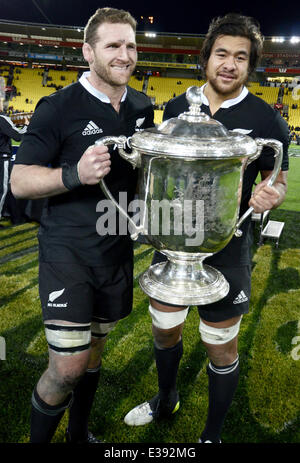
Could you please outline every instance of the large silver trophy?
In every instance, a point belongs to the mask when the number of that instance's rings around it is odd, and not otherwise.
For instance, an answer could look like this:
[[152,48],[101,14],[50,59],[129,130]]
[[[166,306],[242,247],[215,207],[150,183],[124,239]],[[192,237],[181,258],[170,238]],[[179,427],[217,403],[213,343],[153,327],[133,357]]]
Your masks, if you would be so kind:
[[[222,274],[213,267],[203,264],[204,259],[222,250],[235,234],[240,235],[239,227],[252,211],[252,207],[239,219],[239,210],[242,187],[243,174],[248,164],[259,157],[263,147],[267,145],[273,148],[275,153],[275,166],[268,185],[274,184],[280,169],[282,158],[282,144],[274,139],[255,139],[237,132],[229,131],[220,123],[201,112],[201,93],[199,87],[190,87],[186,94],[190,106],[188,111],[166,121],[157,127],[137,132],[128,140],[124,137],[104,137],[95,143],[100,144],[117,144],[121,156],[139,170],[138,188],[141,205],[140,224],[136,223],[116,201],[107,188],[104,179],[100,183],[105,194],[128,220],[132,238],[136,239],[140,233],[145,235],[147,242],[167,257],[167,261],[153,265],[140,276],[140,286],[146,294],[167,304],[188,305],[201,305],[214,302],[225,297],[229,289],[228,282]],[[128,141],[133,151],[129,154],[123,148]]]

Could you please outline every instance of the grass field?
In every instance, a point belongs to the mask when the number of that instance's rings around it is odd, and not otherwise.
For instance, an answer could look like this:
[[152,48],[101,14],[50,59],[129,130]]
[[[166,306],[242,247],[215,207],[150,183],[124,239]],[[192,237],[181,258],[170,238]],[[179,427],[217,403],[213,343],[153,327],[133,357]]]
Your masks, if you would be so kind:
[[[290,157],[289,190],[285,203],[269,216],[274,220],[284,221],[285,225],[278,247],[270,240],[260,247],[254,245],[251,311],[243,318],[239,340],[241,372],[239,386],[225,423],[222,438],[225,443],[300,443],[300,201],[300,157]],[[199,321],[195,308],[190,309],[184,331],[184,352],[178,377],[178,386],[181,398],[181,408],[172,420],[137,428],[127,427],[123,422],[124,415],[135,405],[154,395],[157,389],[157,379],[153,353],[150,317],[147,312],[148,299],[139,288],[138,277],[150,264],[153,250],[145,245],[135,245],[135,272],[134,307],[131,316],[119,323],[111,335],[106,345],[100,382],[91,419],[91,429],[95,435],[101,436],[109,443],[196,443],[204,424],[208,401],[206,367],[207,359],[199,338],[198,327]],[[32,390],[47,364],[47,348],[41,319],[38,286],[37,224],[31,223],[13,227],[7,223],[0,231],[0,338],[6,342],[6,360],[0,361],[0,443],[27,443],[29,438],[30,404]],[[63,442],[67,419],[65,415],[54,437],[54,442]],[[256,244],[258,240],[257,226],[254,230]]]

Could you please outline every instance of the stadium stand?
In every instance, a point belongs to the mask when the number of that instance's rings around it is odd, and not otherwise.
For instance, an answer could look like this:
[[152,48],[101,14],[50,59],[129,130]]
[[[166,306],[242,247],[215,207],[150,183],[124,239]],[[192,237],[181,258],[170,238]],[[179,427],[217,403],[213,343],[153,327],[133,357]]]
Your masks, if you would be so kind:
[[51,94],[55,89],[48,87],[43,87],[43,70],[39,68],[32,69],[28,68],[15,68],[14,73],[13,85],[15,86],[17,91],[17,95],[13,97],[10,103],[10,106],[13,106],[14,110],[21,112],[28,112],[33,111],[39,99],[43,96]]
[[[41,97],[51,94],[59,89],[77,81],[80,74],[77,70],[59,70],[45,67],[31,68],[19,66],[15,66],[13,73],[13,78],[11,83],[15,88],[14,94],[9,101],[8,105],[12,112],[24,113],[28,114],[33,112],[37,103]],[[139,91],[145,91],[152,100],[154,107],[155,123],[159,125],[162,121],[164,106],[171,99],[185,92],[187,88],[193,85],[201,86],[205,82],[202,80],[182,77],[140,76],[132,76],[128,84]],[[291,90],[285,90],[281,101],[284,109],[282,112],[292,130],[300,130],[300,109],[292,94]],[[249,91],[262,99],[272,106],[278,103],[280,95],[280,87],[276,86],[264,86],[257,82],[249,82],[248,87]],[[0,68],[0,74],[5,80],[6,86],[12,71],[10,66],[1,65]]]
[[201,86],[204,82],[197,79],[184,78],[172,77],[162,77],[150,76],[148,81],[147,94],[152,100],[152,101],[155,106],[154,115],[154,122],[159,125],[162,121],[163,113],[163,107],[170,99],[175,97],[185,92],[189,87],[194,85]]
[[276,103],[278,99],[279,87],[265,87],[256,82],[250,82],[248,86],[248,90],[253,94],[261,98],[266,102],[271,105],[277,104]]
[[300,100],[295,100],[293,97],[292,92],[289,92],[284,94],[282,102],[284,106],[287,105],[288,107],[288,124],[292,127],[296,128],[299,127],[300,129]]
[[200,81],[196,79],[183,78],[173,77],[158,77],[150,76],[149,78],[147,92],[148,96],[152,98],[152,100],[157,106],[165,104],[169,100],[174,97],[185,92],[187,88],[193,85],[202,85],[203,81]]
[[9,66],[2,65],[1,67],[0,65],[0,76],[2,76],[4,78],[6,86],[8,82],[9,70]]
[[[78,71],[64,71],[51,69],[44,75],[45,71],[41,68],[33,68],[35,69],[17,67],[14,71],[13,85],[16,87],[17,94],[10,100],[9,105],[19,112],[29,112],[33,111],[39,99],[53,93],[59,89],[77,81],[78,77]],[[130,81],[130,85],[140,91],[142,91],[143,85],[143,81],[138,80],[133,76]],[[2,76],[7,79],[3,71]]]
[[78,77],[78,72],[76,71],[63,71],[59,70],[49,69],[49,71],[47,77],[48,77],[47,84],[52,83],[57,86],[61,86],[64,87],[72,83],[72,82],[76,82]]
[[130,78],[129,85],[130,86],[135,89],[139,91],[142,91],[143,89],[143,85],[144,81],[143,77],[141,80],[138,79],[134,76],[133,76]]

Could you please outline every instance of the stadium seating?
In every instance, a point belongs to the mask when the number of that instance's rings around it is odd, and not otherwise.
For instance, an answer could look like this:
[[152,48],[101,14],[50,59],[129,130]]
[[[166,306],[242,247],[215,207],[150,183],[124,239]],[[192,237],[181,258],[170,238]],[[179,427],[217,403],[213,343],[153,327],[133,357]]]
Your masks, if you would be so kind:
[[[295,100],[293,97],[292,92],[287,93],[289,94],[284,94],[283,99],[283,105],[288,105],[289,109],[288,110],[288,124],[291,126],[296,127],[300,127],[300,100]],[[295,108],[292,107],[296,105],[297,107]]]
[[172,98],[181,94],[185,92],[187,88],[194,85],[201,86],[204,82],[197,79],[182,78],[174,77],[158,77],[150,76],[148,82],[147,95],[152,98],[156,105],[162,105]]
[[266,102],[271,105],[274,105],[277,101],[278,97],[279,87],[265,87],[256,82],[250,82],[248,86],[248,90],[253,94],[261,98]]
[[[57,88],[64,87],[78,80],[78,71],[65,71],[49,69],[47,83],[43,86],[43,68],[15,68],[14,72],[13,85],[17,88],[17,94],[11,101],[9,105],[20,112],[32,112],[40,98],[55,92]],[[172,98],[185,92],[191,85],[202,86],[205,81],[191,78],[173,77],[165,77],[149,76],[146,93],[151,98],[155,108],[154,114],[156,124],[160,124],[162,121],[164,105]],[[258,96],[272,106],[277,102],[278,97],[279,87],[267,87],[262,86],[257,82],[250,82],[247,87],[251,93]],[[300,127],[300,109],[292,107],[298,102],[293,99],[291,92],[285,92],[283,99],[283,106],[288,105],[288,125],[296,127]],[[129,85],[139,91],[143,90],[144,79],[138,79],[133,75],[130,80]],[[7,80],[9,68],[0,67],[1,75]]]
[[154,118],[155,124],[159,124],[162,122],[163,112],[163,108],[164,104],[174,97],[179,95],[185,92],[189,87],[194,85],[199,86],[203,85],[204,81],[200,81],[197,79],[184,78],[172,77],[158,77],[150,76],[148,81],[147,94],[152,100],[155,105]]
[[77,81],[78,73],[77,71],[63,71],[59,70],[49,69],[48,75],[49,81],[48,79],[48,83],[52,83],[58,86],[62,86],[64,87],[72,83]]
[[139,80],[134,76],[133,76],[130,78],[129,85],[130,86],[135,89],[139,91],[142,91],[143,87],[144,80]]
[[6,86],[7,84],[7,83],[9,72],[9,66],[1,65],[0,66],[0,76],[4,78],[5,82]]
[[[37,103],[41,97],[46,96],[55,92],[57,87],[64,87],[72,83],[77,81],[78,75],[78,71],[65,71],[50,69],[48,73],[48,78],[46,86],[43,86],[43,70],[39,68],[30,69],[28,68],[19,68],[17,73],[15,69],[13,84],[21,95],[16,96],[11,101],[9,105],[20,112],[29,112],[34,110]],[[143,81],[138,80],[133,76],[128,84],[140,91],[142,91]],[[3,72],[3,76],[5,77],[5,73]]]
[[159,124],[158,125],[162,122],[163,114],[163,110],[154,110],[154,120],[155,124]]
[[50,87],[42,87],[43,75],[43,70],[37,68],[33,69],[25,68],[19,68],[18,72],[14,71],[14,75],[13,84],[16,87],[18,96],[12,98],[10,105],[12,105],[14,109],[20,112],[27,112],[34,111],[36,105],[39,99],[43,96],[49,95],[55,91],[55,89]]

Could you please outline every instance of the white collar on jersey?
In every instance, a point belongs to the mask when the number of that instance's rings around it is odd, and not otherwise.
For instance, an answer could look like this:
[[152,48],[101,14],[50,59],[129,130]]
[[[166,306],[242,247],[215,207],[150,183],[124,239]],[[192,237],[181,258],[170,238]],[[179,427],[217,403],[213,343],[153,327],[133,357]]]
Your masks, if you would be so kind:
[[[83,73],[79,80],[80,84],[90,93],[101,101],[105,103],[110,103],[110,101],[109,97],[105,94],[101,92],[91,85],[87,78],[89,77],[90,73],[89,71]],[[126,87],[123,95],[121,101],[122,102],[124,101],[127,95],[127,89]]]
[[[244,85],[242,92],[235,98],[226,100],[221,104],[220,108],[228,108],[235,105],[241,101],[246,97],[249,92],[247,88]],[[204,85],[200,87],[202,96],[203,98],[203,104],[206,104],[204,105],[209,106],[209,102],[204,93],[204,89],[207,84],[205,83]]]

